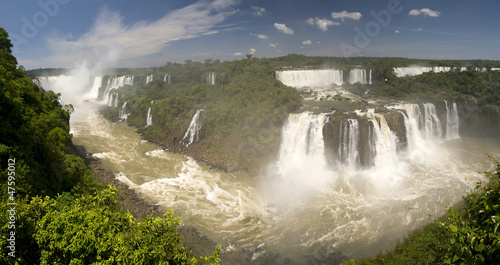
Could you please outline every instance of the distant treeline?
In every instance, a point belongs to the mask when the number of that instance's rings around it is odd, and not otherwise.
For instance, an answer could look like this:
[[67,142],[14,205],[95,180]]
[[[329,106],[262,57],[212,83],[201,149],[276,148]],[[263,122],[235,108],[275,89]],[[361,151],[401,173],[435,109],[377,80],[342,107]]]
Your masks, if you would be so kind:
[[[488,60],[442,60],[420,59],[413,59],[398,57],[337,57],[315,56],[307,56],[293,53],[285,56],[270,58],[260,58],[268,61],[273,69],[277,70],[291,68],[305,68],[314,69],[327,68],[346,69],[359,68],[377,70],[391,69],[395,67],[402,67],[414,65],[434,67],[433,66],[468,67],[491,68],[500,68],[500,61]],[[222,62],[217,59],[207,59],[202,62],[187,60],[183,63],[167,62],[163,67],[133,68],[111,68],[103,70],[101,75],[139,75],[160,74],[169,73],[173,76],[175,76],[176,69],[180,69],[182,65],[189,65],[195,69],[204,65],[210,65],[212,70],[216,72],[234,61],[226,61]],[[33,77],[66,74],[72,69],[58,68],[44,68],[42,69],[35,69],[26,71],[29,76]]]
[[488,104],[496,105],[500,105],[500,71],[490,71],[482,72],[473,70],[461,71],[457,69],[447,72],[428,72],[412,77],[398,77],[391,71],[386,71],[381,78],[377,78],[372,93],[376,95],[397,99],[417,100],[448,99],[455,99],[467,97],[474,97],[480,106]]

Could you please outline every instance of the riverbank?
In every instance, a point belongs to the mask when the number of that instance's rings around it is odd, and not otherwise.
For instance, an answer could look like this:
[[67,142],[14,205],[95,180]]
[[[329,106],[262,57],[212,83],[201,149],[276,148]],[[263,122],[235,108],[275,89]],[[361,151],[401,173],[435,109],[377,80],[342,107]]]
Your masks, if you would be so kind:
[[[111,185],[117,187],[118,193],[117,200],[122,208],[128,211],[139,221],[143,220],[146,216],[151,215],[155,218],[159,217],[161,218],[164,214],[159,207],[148,202],[141,198],[135,191],[131,189],[125,184],[119,181],[111,171],[105,169],[100,160],[92,155],[93,154],[86,153],[85,148],[81,146],[77,146],[76,148],[97,181],[104,185]],[[215,248],[217,244],[207,237],[200,234],[195,227],[182,225],[178,228],[182,238],[183,244],[189,252],[191,250],[191,255],[196,257],[203,256],[210,256]]]

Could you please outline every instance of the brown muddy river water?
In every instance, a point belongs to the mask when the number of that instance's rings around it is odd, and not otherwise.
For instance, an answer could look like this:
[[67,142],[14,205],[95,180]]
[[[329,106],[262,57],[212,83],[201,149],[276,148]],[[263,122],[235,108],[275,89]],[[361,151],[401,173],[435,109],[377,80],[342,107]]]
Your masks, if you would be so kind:
[[[383,120],[377,119],[381,125],[376,130],[379,151],[372,167],[363,169],[351,166],[332,168],[324,162],[322,145],[313,143],[322,141],[321,135],[315,135],[314,131],[325,119],[323,115],[303,114],[291,114],[283,130],[282,146],[276,161],[270,161],[270,173],[266,176],[251,177],[244,173],[227,173],[215,170],[186,156],[162,150],[156,145],[143,140],[124,122],[110,123],[96,112],[98,103],[89,101],[76,105],[71,122],[74,143],[83,146],[101,160],[106,168],[115,173],[117,178],[128,185],[149,202],[160,205],[164,210],[172,208],[176,216],[182,217],[185,224],[193,226],[228,250],[246,248],[254,251],[254,259],[268,251],[278,253],[291,258],[306,255],[319,257],[332,253],[341,253],[346,256],[371,255],[390,249],[409,232],[433,220],[444,213],[446,207],[459,201],[477,181],[485,180],[480,172],[494,168],[486,154],[500,157],[500,138],[458,138],[449,140],[435,141],[421,137],[412,138],[411,148],[405,156],[395,156],[391,146],[391,133],[384,130]],[[303,152],[305,140],[308,146],[316,146],[314,151]],[[307,140],[303,139],[303,130],[308,131]],[[356,127],[356,122],[350,121],[347,126]],[[376,119],[376,114],[368,114],[369,118]]]

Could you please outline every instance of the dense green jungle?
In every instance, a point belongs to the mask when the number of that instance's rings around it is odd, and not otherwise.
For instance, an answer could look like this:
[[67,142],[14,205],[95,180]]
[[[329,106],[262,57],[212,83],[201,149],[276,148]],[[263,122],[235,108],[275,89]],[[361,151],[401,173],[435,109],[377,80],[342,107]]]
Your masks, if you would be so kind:
[[[308,57],[296,54],[275,58],[255,58],[249,55],[245,59],[228,62],[209,60],[203,62],[167,63],[164,67],[141,69],[110,69],[103,73],[104,79],[120,75],[132,75],[139,79],[133,84],[109,92],[121,96],[117,107],[104,107],[100,112],[111,121],[118,121],[120,108],[126,101],[129,115],[127,121],[145,138],[177,152],[184,152],[226,170],[251,170],[261,167],[277,150],[280,140],[280,129],[289,113],[299,111],[304,103],[298,91],[282,84],[275,77],[275,71],[287,67],[317,69],[332,67],[346,69],[361,65],[374,71],[372,85],[353,84],[344,88],[368,100],[381,98],[393,100],[434,101],[449,99],[465,104],[473,104],[488,121],[499,121],[500,89],[500,71],[475,72],[474,67],[500,67],[500,61],[441,61],[398,58],[342,58]],[[37,86],[33,81],[36,76],[55,75],[66,71],[62,69],[41,69],[25,71],[11,54],[12,45],[5,30],[0,29],[0,130],[1,220],[0,263],[8,264],[226,264],[219,258],[220,248],[214,248],[212,256],[202,257],[192,255],[184,246],[178,228],[182,220],[169,211],[159,218],[147,217],[140,222],[118,204],[116,188],[98,183],[72,144],[69,123],[73,107],[61,104],[60,95]],[[489,178],[489,183],[478,183],[460,207],[450,208],[445,216],[411,234],[390,253],[380,253],[377,257],[355,260],[347,260],[342,264],[500,264],[500,163],[493,159],[497,166],[495,171],[483,173]],[[408,78],[395,76],[393,67],[414,64],[457,66],[469,67],[468,71],[452,71],[444,73],[430,73]],[[203,109],[209,114],[204,119],[200,142],[188,150],[180,141],[197,109]],[[206,84],[208,72],[218,72],[216,84]],[[152,126],[147,126],[147,112],[150,107],[154,117]],[[155,76],[154,80],[146,84],[140,80],[151,74]],[[167,72],[171,77],[170,83],[162,79]],[[105,97],[103,86],[99,96]]]

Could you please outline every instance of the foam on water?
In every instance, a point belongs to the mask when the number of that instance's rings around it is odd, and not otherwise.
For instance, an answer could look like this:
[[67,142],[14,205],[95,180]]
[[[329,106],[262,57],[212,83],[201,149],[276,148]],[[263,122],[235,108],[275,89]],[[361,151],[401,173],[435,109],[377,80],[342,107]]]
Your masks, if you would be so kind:
[[[394,157],[394,135],[386,126],[380,114],[368,112],[366,117],[373,121],[377,152],[374,166],[367,169],[346,170],[329,166],[324,161],[320,126],[326,121],[325,114],[292,114],[283,129],[283,140],[279,160],[269,176],[251,177],[242,172],[231,174],[217,171],[188,157],[161,150],[155,145],[143,141],[132,128],[123,123],[110,124],[95,112],[82,114],[76,113],[72,118],[75,144],[83,144],[89,152],[97,154],[106,168],[116,173],[117,178],[128,185],[151,203],[158,204],[164,209],[173,208],[176,215],[182,217],[186,225],[192,225],[227,249],[247,249],[255,252],[255,258],[266,252],[281,253],[283,257],[296,257],[307,255],[320,258],[331,253],[341,252],[345,255],[373,255],[391,248],[410,231],[419,227],[444,213],[444,206],[458,201],[476,181],[483,179],[479,171],[487,170],[491,164],[485,154],[500,155],[500,140],[473,139],[431,140],[418,126],[420,119],[415,106],[407,105],[398,107],[405,115],[410,137],[407,157]],[[425,111],[420,111],[420,115],[425,115]],[[428,152],[439,155],[430,156]],[[353,122],[348,127],[355,127]]]

